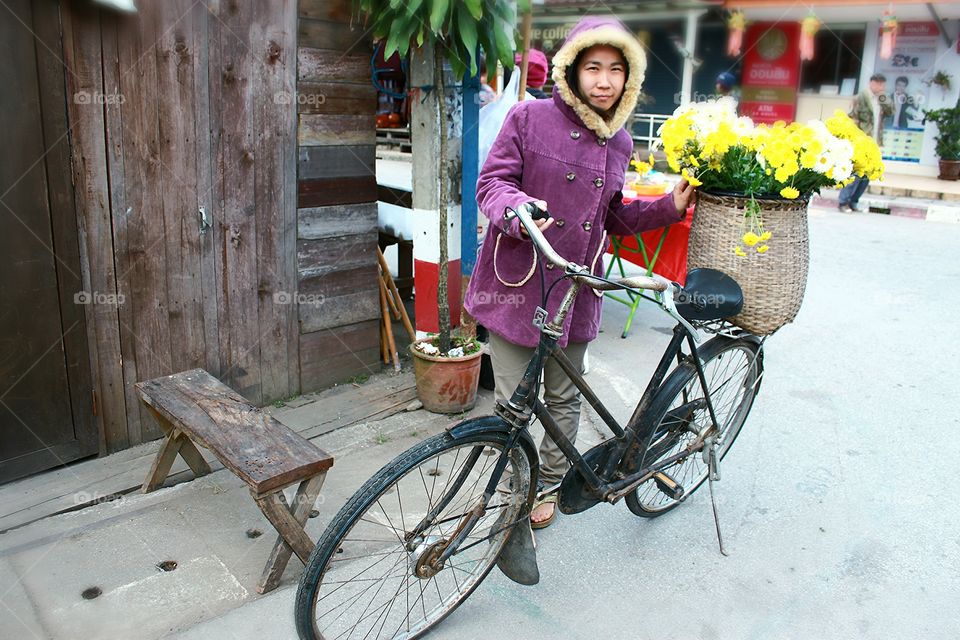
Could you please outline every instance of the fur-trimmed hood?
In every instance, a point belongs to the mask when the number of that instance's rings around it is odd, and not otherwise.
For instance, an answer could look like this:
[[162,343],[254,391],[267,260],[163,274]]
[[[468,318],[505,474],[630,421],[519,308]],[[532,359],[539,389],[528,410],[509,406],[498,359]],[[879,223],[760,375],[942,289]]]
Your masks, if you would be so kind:
[[[561,48],[554,56],[552,78],[562,100],[573,109],[587,128],[604,138],[612,138],[626,123],[636,106],[646,69],[646,55],[635,36],[618,19],[607,17],[584,17],[571,31]],[[628,76],[623,93],[612,116],[605,119],[574,94],[566,79],[567,70],[580,52],[593,46],[602,44],[615,47],[621,51],[629,67]]]

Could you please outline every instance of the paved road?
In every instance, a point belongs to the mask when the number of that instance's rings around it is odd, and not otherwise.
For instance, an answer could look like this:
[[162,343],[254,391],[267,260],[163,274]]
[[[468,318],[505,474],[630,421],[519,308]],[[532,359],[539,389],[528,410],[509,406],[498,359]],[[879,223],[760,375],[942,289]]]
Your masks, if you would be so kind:
[[[542,583],[532,588],[516,586],[495,571],[479,590],[429,637],[439,640],[504,636],[527,639],[596,638],[716,639],[958,637],[960,628],[960,535],[958,419],[956,381],[960,334],[951,314],[958,309],[960,227],[877,215],[813,211],[811,221],[812,266],[806,302],[796,322],[768,341],[765,383],[750,419],[723,467],[723,480],[717,487],[729,558],[718,553],[706,489],[677,511],[657,520],[638,519],[623,506],[600,506],[582,515],[565,517],[538,536]],[[670,326],[655,308],[641,313],[628,340],[618,338],[627,309],[608,300],[602,338],[591,347],[592,383],[609,382],[602,395],[623,417],[652,367],[658,345],[666,345]],[[291,592],[251,604],[193,630],[187,637],[254,637],[264,631],[289,632]]]

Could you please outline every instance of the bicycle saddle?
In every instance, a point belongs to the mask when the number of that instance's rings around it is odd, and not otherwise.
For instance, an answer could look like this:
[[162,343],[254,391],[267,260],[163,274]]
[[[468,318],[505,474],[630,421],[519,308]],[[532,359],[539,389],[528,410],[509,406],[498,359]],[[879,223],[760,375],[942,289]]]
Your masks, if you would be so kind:
[[743,305],[743,294],[741,288],[734,279],[720,271],[708,268],[697,268],[689,271],[683,290],[674,297],[677,310],[681,316],[688,320],[708,321],[731,317],[740,312]]

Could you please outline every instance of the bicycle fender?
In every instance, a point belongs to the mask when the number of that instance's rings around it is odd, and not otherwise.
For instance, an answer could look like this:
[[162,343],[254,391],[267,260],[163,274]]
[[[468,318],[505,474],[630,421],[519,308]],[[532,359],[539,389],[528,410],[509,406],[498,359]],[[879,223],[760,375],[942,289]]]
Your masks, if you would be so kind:
[[[491,415],[467,419],[459,423],[447,427],[447,431],[453,436],[458,438],[485,432],[495,431],[508,435],[512,428],[503,418]],[[527,429],[523,429],[519,435],[519,442],[530,463],[531,473],[531,488],[527,506],[531,507],[536,497],[537,491],[537,482],[539,474],[539,455],[537,447]]]
[[[497,558],[497,566],[505,576],[521,585],[531,586],[537,584],[540,578],[532,529],[528,518],[524,517],[523,521],[517,524],[509,534]],[[447,430],[453,437],[463,437],[493,431],[507,435],[511,432],[511,426],[498,416],[485,416],[478,418],[473,418],[451,426]],[[539,454],[532,438],[527,430],[523,429],[519,435],[519,442],[530,463],[531,475],[531,487],[527,510],[531,509],[537,493],[537,482],[539,462]],[[499,520],[492,526],[496,527],[506,525]]]

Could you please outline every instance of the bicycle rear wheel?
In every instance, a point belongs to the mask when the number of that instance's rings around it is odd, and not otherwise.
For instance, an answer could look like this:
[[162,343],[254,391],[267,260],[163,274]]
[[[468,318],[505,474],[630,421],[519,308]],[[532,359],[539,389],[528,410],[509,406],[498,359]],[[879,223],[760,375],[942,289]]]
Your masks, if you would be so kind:
[[532,495],[530,462],[519,444],[511,449],[506,471],[483,516],[456,553],[440,566],[435,561],[482,495],[507,440],[507,433],[491,431],[456,438],[445,431],[402,453],[363,485],[334,518],[313,552],[301,578],[296,599],[296,621],[299,637],[312,639],[381,638],[417,638],[441,621],[469,596],[491,570],[502,547],[512,529],[505,527],[526,517]]
[[[727,454],[746,420],[758,391],[762,368],[762,352],[756,342],[749,339],[717,336],[698,349],[719,426],[717,453],[720,460]],[[677,368],[661,386],[651,404],[639,433],[639,441],[648,444],[635,469],[640,469],[681,452],[711,420],[695,365],[688,362]],[[677,500],[662,491],[653,478],[626,496],[626,504],[634,514],[644,517],[657,517],[677,507],[707,480],[708,468],[699,451],[662,470],[683,487],[685,493]]]

